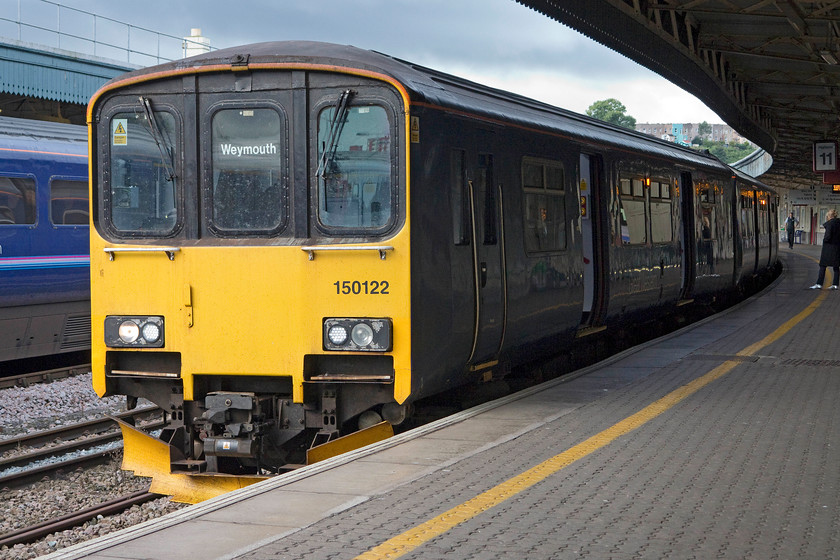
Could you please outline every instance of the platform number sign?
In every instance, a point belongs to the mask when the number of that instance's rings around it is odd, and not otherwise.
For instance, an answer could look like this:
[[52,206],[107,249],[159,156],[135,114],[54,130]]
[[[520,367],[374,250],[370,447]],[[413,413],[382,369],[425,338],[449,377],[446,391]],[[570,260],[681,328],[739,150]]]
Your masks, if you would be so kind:
[[837,141],[820,141],[814,143],[813,158],[813,169],[815,172],[838,171],[837,162]]

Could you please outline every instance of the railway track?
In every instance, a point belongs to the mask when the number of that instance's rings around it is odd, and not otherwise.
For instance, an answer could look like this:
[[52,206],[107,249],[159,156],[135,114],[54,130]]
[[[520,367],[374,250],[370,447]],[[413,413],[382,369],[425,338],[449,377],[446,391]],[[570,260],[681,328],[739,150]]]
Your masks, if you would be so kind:
[[[82,465],[107,460],[115,450],[120,448],[121,433],[112,419],[104,418],[69,425],[46,431],[0,440],[0,456],[10,455],[0,460],[0,478],[0,487],[17,487],[31,483],[57,472]],[[146,421],[145,428],[154,429],[163,423],[159,420],[148,423],[150,418],[161,410],[152,406],[117,414],[118,418],[131,422]],[[11,453],[15,450],[23,451],[20,453]],[[27,467],[38,463],[42,463],[37,466]],[[93,450],[87,453],[82,453],[86,450]]]
[[16,374],[0,377],[0,389],[5,389],[13,387],[26,387],[38,383],[48,383],[63,378],[86,373],[91,372],[91,363],[87,363],[34,372]]
[[145,491],[141,491],[125,496],[70,514],[16,530],[0,536],[0,547],[32,542],[50,534],[66,530],[80,525],[100,515],[106,516],[121,512],[131,507],[160,497],[160,495]]

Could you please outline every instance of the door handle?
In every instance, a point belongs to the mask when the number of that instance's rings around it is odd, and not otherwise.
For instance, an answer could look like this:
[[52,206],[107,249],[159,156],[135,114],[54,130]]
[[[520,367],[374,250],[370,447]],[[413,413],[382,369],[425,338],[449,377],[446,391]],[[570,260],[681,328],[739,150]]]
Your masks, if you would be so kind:
[[482,288],[486,286],[487,280],[487,266],[486,262],[481,262],[480,265],[480,285]]

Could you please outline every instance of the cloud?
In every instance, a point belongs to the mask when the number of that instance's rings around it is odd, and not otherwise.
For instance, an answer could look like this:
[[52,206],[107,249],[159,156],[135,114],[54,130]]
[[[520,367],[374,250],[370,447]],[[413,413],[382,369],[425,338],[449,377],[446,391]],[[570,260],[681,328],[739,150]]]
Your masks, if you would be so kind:
[[[134,9],[130,3],[107,0],[62,0],[64,5],[178,37],[189,35],[191,28],[200,28],[213,46],[221,48],[257,42],[298,39],[332,42],[375,50],[502,89],[512,91],[581,113],[595,101],[612,97],[619,99],[639,122],[698,122],[697,115],[710,122],[722,122],[710,110],[675,86],[619,54],[512,0],[345,0],[241,0],[233,3],[227,0],[143,0],[143,10]],[[105,37],[109,23],[101,18],[97,23],[97,33]],[[68,21],[71,15],[63,12],[62,18]],[[116,33],[125,33],[123,26]],[[134,37],[143,36],[135,30]]]

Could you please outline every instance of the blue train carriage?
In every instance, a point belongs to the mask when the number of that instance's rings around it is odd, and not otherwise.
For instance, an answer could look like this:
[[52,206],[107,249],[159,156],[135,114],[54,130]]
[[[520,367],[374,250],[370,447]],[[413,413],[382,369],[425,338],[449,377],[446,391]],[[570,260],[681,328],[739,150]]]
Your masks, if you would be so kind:
[[88,160],[86,131],[82,126],[14,118],[0,117],[0,362],[10,360],[90,350]]
[[[125,468],[156,478],[152,489],[193,502],[251,482],[294,463],[316,460],[323,447],[341,449],[349,434],[381,438],[380,420],[399,425],[418,399],[476,382],[501,378],[526,364],[573,350],[582,337],[661,318],[683,300],[734,289],[736,214],[732,171],[715,158],[502,91],[495,90],[370,51],[322,43],[284,42],[237,47],[134,72],[107,83],[92,99],[88,112],[94,168],[91,245],[93,380],[97,394],[147,398],[164,408],[168,424],[158,439],[125,425]],[[702,217],[711,216],[719,258],[730,263],[724,282],[716,278],[702,255]],[[704,184],[728,194],[731,205],[702,194]]]

